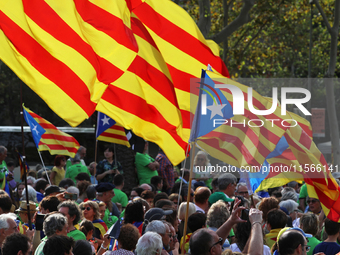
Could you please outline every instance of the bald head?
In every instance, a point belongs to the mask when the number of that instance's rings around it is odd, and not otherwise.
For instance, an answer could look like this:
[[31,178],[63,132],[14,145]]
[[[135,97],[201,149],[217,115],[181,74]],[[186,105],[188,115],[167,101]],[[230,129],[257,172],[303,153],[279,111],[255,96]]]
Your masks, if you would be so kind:
[[145,183],[141,185],[140,184],[140,188],[143,188],[141,189],[152,191],[152,190],[151,186]]
[[191,253],[193,255],[199,254],[202,255],[209,254],[209,250],[212,245],[213,245],[215,239],[219,240],[217,239],[219,238],[217,234],[213,231],[209,229],[205,228],[202,228],[194,232],[190,238],[189,244]]
[[209,188],[207,187],[198,187],[195,191],[194,195],[194,199],[195,203],[201,204],[205,204],[208,200],[211,194],[211,192]]
[[[305,249],[302,247],[307,245],[307,241],[305,237],[304,237],[302,233],[296,230],[288,230],[282,234],[278,242],[278,247],[280,255],[287,255],[294,254],[296,249],[301,249],[305,252]],[[302,253],[305,254],[307,254],[306,253]]]

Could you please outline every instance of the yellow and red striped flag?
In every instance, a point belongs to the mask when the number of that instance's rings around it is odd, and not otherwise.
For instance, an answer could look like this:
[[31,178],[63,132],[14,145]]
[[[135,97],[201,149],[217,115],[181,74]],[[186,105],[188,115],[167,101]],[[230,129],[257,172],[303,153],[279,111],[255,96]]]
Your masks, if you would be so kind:
[[59,130],[52,124],[38,115],[23,106],[24,112],[24,116],[25,120],[30,127],[33,138],[36,145],[39,151],[43,151],[48,150],[51,155],[66,155],[72,157],[74,157],[80,145],[75,138],[70,135]]

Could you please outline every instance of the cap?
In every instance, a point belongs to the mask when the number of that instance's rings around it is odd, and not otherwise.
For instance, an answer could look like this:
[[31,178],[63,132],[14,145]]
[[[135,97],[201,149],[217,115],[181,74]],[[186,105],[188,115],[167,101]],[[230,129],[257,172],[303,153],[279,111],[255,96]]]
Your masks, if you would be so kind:
[[101,182],[103,183],[99,183],[98,186],[97,184],[95,188],[97,192],[105,192],[111,190],[113,190],[115,187],[115,185],[111,183],[105,182]]
[[62,192],[61,188],[55,185],[52,185],[48,186],[45,190],[44,196],[46,196],[44,197],[48,196],[53,193],[60,193]]
[[209,198],[208,202],[211,204],[213,204],[219,200],[221,200],[225,202],[231,202],[235,200],[230,198],[229,198],[222,192],[216,192],[212,194]]
[[145,214],[144,218],[149,222],[153,221],[154,220],[161,220],[164,216],[169,215],[173,213],[173,210],[164,210],[160,208],[150,208]]
[[[18,212],[22,211],[27,212],[27,202],[23,200],[24,201],[20,201],[20,207],[16,210],[14,211]],[[36,207],[36,204],[33,202],[29,201],[29,205],[30,211],[34,212],[38,210]]]
[[290,230],[296,230],[302,233],[305,237],[309,238],[314,237],[310,234],[306,234],[302,229],[297,227],[294,227],[289,229]]

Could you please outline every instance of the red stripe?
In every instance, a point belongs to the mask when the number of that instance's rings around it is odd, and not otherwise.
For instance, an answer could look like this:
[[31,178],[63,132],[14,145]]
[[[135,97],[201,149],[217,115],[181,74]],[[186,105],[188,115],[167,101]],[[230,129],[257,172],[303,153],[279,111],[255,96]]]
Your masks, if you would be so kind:
[[76,153],[77,151],[77,149],[73,147],[66,147],[61,145],[55,144],[48,144],[41,141],[39,142],[39,146],[42,145],[46,145],[50,150],[55,151],[59,150],[60,151],[62,150]]
[[156,49],[158,50],[158,48],[151,36],[145,27],[139,19],[132,17],[131,20],[131,28],[134,34],[142,38],[150,44]]
[[201,142],[209,146],[219,150],[220,152],[229,156],[235,160],[237,161],[237,159],[230,151],[226,150],[225,149],[220,147],[219,141],[218,138],[214,137],[209,139],[203,139],[198,141]]
[[[58,16],[55,12],[45,1],[39,0],[23,0],[24,8],[25,13],[39,26],[48,33],[61,42],[71,47],[79,53],[86,59],[88,60],[96,71],[98,80],[106,84],[108,84],[114,81],[120,77],[124,72],[118,68],[105,59],[97,55],[93,50],[90,45],[83,41],[81,37],[70,28],[68,24]],[[41,15],[42,12],[45,15]]]
[[132,30],[123,23],[122,19],[119,18],[113,15],[101,8],[93,4],[89,1],[78,0],[74,0],[77,10],[80,15],[84,21],[90,24],[98,30],[105,33],[111,37],[120,44],[121,44],[135,52],[138,52],[138,46],[133,34]]
[[148,84],[152,87],[167,99],[171,103],[178,108],[178,105],[176,96],[173,85],[166,75],[151,65],[145,60],[139,56],[137,56],[127,70],[135,74],[144,80]]
[[79,144],[76,139],[71,136],[65,136],[61,134],[59,135],[53,134],[49,134],[45,133],[42,135],[42,139],[51,139],[63,142],[72,142],[76,144],[74,145],[79,145]]
[[88,116],[91,116],[95,109],[95,104],[91,100],[90,93],[85,83],[66,65],[62,62],[56,59],[37,42],[1,11],[0,12],[0,27],[15,47],[19,53],[29,61],[33,67],[39,71],[43,75],[54,83],[62,90],[86,112]]
[[114,86],[109,86],[103,94],[102,99],[117,107],[138,117],[155,125],[169,133],[176,142],[181,147],[185,150],[187,143],[183,141],[179,135],[177,134],[177,130],[176,126],[170,124],[159,112],[154,106],[149,104],[143,99],[131,93]]
[[[162,38],[182,51],[193,57],[205,65],[211,64],[210,65],[224,76],[229,77],[229,74],[227,69],[220,57],[213,55],[209,47],[204,44],[195,37],[165,18],[161,15],[156,12],[153,8],[146,3],[143,3],[133,9],[133,13],[140,19],[142,23],[152,30],[155,33]],[[194,23],[194,20],[189,20],[190,18],[188,15],[188,22]]]
[[128,141],[126,137],[126,136],[119,135],[105,132],[104,132],[98,137],[102,137],[102,138],[106,137],[113,138],[124,141]]

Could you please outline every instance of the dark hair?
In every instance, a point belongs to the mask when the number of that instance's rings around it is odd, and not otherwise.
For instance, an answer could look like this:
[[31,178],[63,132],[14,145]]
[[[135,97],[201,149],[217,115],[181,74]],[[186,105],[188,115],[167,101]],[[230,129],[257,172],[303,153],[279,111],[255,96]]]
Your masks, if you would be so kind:
[[27,236],[23,234],[19,233],[14,233],[8,236],[7,236],[2,245],[2,254],[6,254],[11,255],[18,254],[19,250],[20,252],[21,250],[24,255],[29,249],[29,243],[28,245],[29,240]]
[[306,233],[312,234],[314,237],[318,232],[318,218],[315,214],[311,213],[307,213],[309,214],[303,214],[301,218],[300,217],[300,222],[302,230]]
[[211,183],[211,186],[214,188],[218,188],[218,177],[216,177],[214,178],[213,179]]
[[109,145],[105,147],[104,152],[107,150],[110,152],[114,153],[114,146],[113,145]]
[[209,254],[209,250],[212,244],[213,240],[212,236],[208,229],[204,228],[202,228],[193,233],[191,237],[190,238],[189,243],[191,254],[199,254],[197,255]]
[[37,178],[37,172],[34,170],[30,170],[27,175],[27,176],[31,176],[35,178]]
[[169,200],[173,202],[175,201],[173,200],[178,200],[178,196],[179,198],[179,204],[183,203],[182,202],[182,197],[178,195],[180,194],[176,193],[173,193],[169,196]]
[[130,224],[126,224],[121,227],[119,236],[117,240],[121,245],[123,249],[130,251],[135,250],[136,246],[137,243],[140,236],[139,231],[134,225]]
[[69,178],[65,178],[61,180],[59,184],[59,188],[60,187],[67,189],[68,187],[75,186],[75,184],[73,180]]
[[188,221],[188,226],[192,232],[194,232],[199,229],[205,226],[206,222],[206,215],[202,213],[198,213],[198,212],[189,216]]
[[279,253],[280,255],[284,255],[293,254],[295,249],[301,244],[303,246],[306,240],[306,239],[300,232],[294,231],[287,231],[283,233],[278,241],[278,247]]
[[94,200],[92,199],[96,198],[96,191],[95,186],[97,185],[91,185],[87,187],[86,191],[87,197],[89,200]]
[[84,193],[85,193],[87,189],[91,184],[91,182],[85,181],[81,181],[83,182],[78,182],[76,187],[78,188],[79,192],[79,196],[80,196]]
[[119,186],[123,184],[124,180],[124,176],[121,174],[116,174],[114,177],[113,182],[115,186]]
[[280,191],[280,187],[276,187],[274,188],[268,188],[269,197],[270,196],[272,196],[273,192],[278,191]]
[[162,181],[162,177],[161,177],[157,175],[158,176],[154,176],[150,179],[150,183],[153,184],[157,189],[158,183],[159,185]]
[[60,202],[58,198],[54,196],[50,196],[43,198],[41,202],[40,201],[40,206],[46,210],[48,209],[50,213],[51,212],[58,211],[58,206]]
[[92,230],[94,231],[94,227],[92,222],[88,220],[84,219],[80,224],[79,230],[83,232],[85,235],[86,237],[88,233],[89,232]]
[[86,240],[78,240],[77,242],[76,240],[73,250],[73,254],[76,255],[92,255],[92,248],[90,243]]
[[131,223],[144,221],[144,213],[143,204],[139,201],[135,202],[132,202],[127,205],[125,210],[125,214],[124,223]]
[[[186,197],[188,193],[188,185],[183,183],[182,185],[181,194],[180,194],[184,200],[184,197]],[[176,182],[178,183],[175,183],[171,191],[171,193],[175,193],[179,194],[179,193],[181,182]]]
[[166,207],[164,207],[163,210],[173,210],[173,213],[169,215],[167,215],[165,216],[165,220],[171,224],[173,226],[175,226],[175,221],[179,219],[177,217],[178,211],[172,208]]
[[[200,204],[202,204],[206,202],[209,198],[211,194],[211,190],[210,192],[209,188],[205,187],[203,188],[197,188],[194,193],[194,201]],[[201,193],[200,191],[201,189]]]
[[58,155],[55,157],[54,164],[57,168],[58,167],[61,165],[61,161],[66,160],[65,156],[61,155]]
[[60,235],[56,235],[48,238],[45,244],[43,249],[43,253],[47,255],[59,255],[67,253],[68,254],[71,249],[74,245],[74,239],[70,237]]
[[270,225],[272,229],[276,229],[283,228],[286,226],[288,218],[287,217],[286,212],[285,214],[282,210],[278,209],[275,208],[270,210],[267,215],[267,221]]
[[237,245],[240,250],[242,251],[244,248],[250,235],[251,229],[251,224],[249,220],[249,211],[242,210],[246,212],[244,214],[243,212],[242,218],[243,220],[247,220],[247,222],[238,223],[236,226],[235,236]]
[[79,222],[80,218],[80,213],[78,205],[73,201],[67,200],[69,201],[65,201],[58,205],[58,209],[60,209],[62,207],[67,207],[69,209],[68,213],[70,216],[71,217],[75,216],[75,218],[72,223],[74,225],[75,225]]
[[149,199],[150,198],[154,199],[155,195],[152,191],[148,190],[144,190],[141,195],[141,198],[145,199]]
[[131,190],[134,191],[139,195],[137,196],[141,196],[141,194],[144,190],[144,189],[139,187],[135,187]]
[[162,208],[166,206],[167,207],[172,208],[174,207],[174,203],[168,199],[162,199],[158,200],[154,206],[154,207],[158,208]]
[[153,204],[156,205],[157,201],[163,199],[168,199],[168,195],[164,192],[163,192],[156,194],[156,196],[154,198]]
[[340,227],[340,223],[329,220],[331,219],[326,218],[324,222],[325,230],[328,235],[337,235],[335,234],[339,233]]
[[0,194],[0,208],[2,209],[3,213],[7,213],[10,212],[12,205],[12,201],[10,197],[9,197],[7,193],[3,194]]
[[7,167],[11,167],[14,166],[15,167],[14,161],[11,160],[7,162]]
[[282,197],[282,193],[280,191],[276,190],[272,192],[272,196],[278,199],[280,199]]
[[91,179],[88,173],[87,173],[82,172],[78,174],[75,178],[76,180],[81,181],[86,181],[91,182]]
[[42,179],[38,180],[35,184],[35,190],[39,192],[40,192],[41,188],[43,190],[45,190],[46,186],[49,184],[45,179]]

